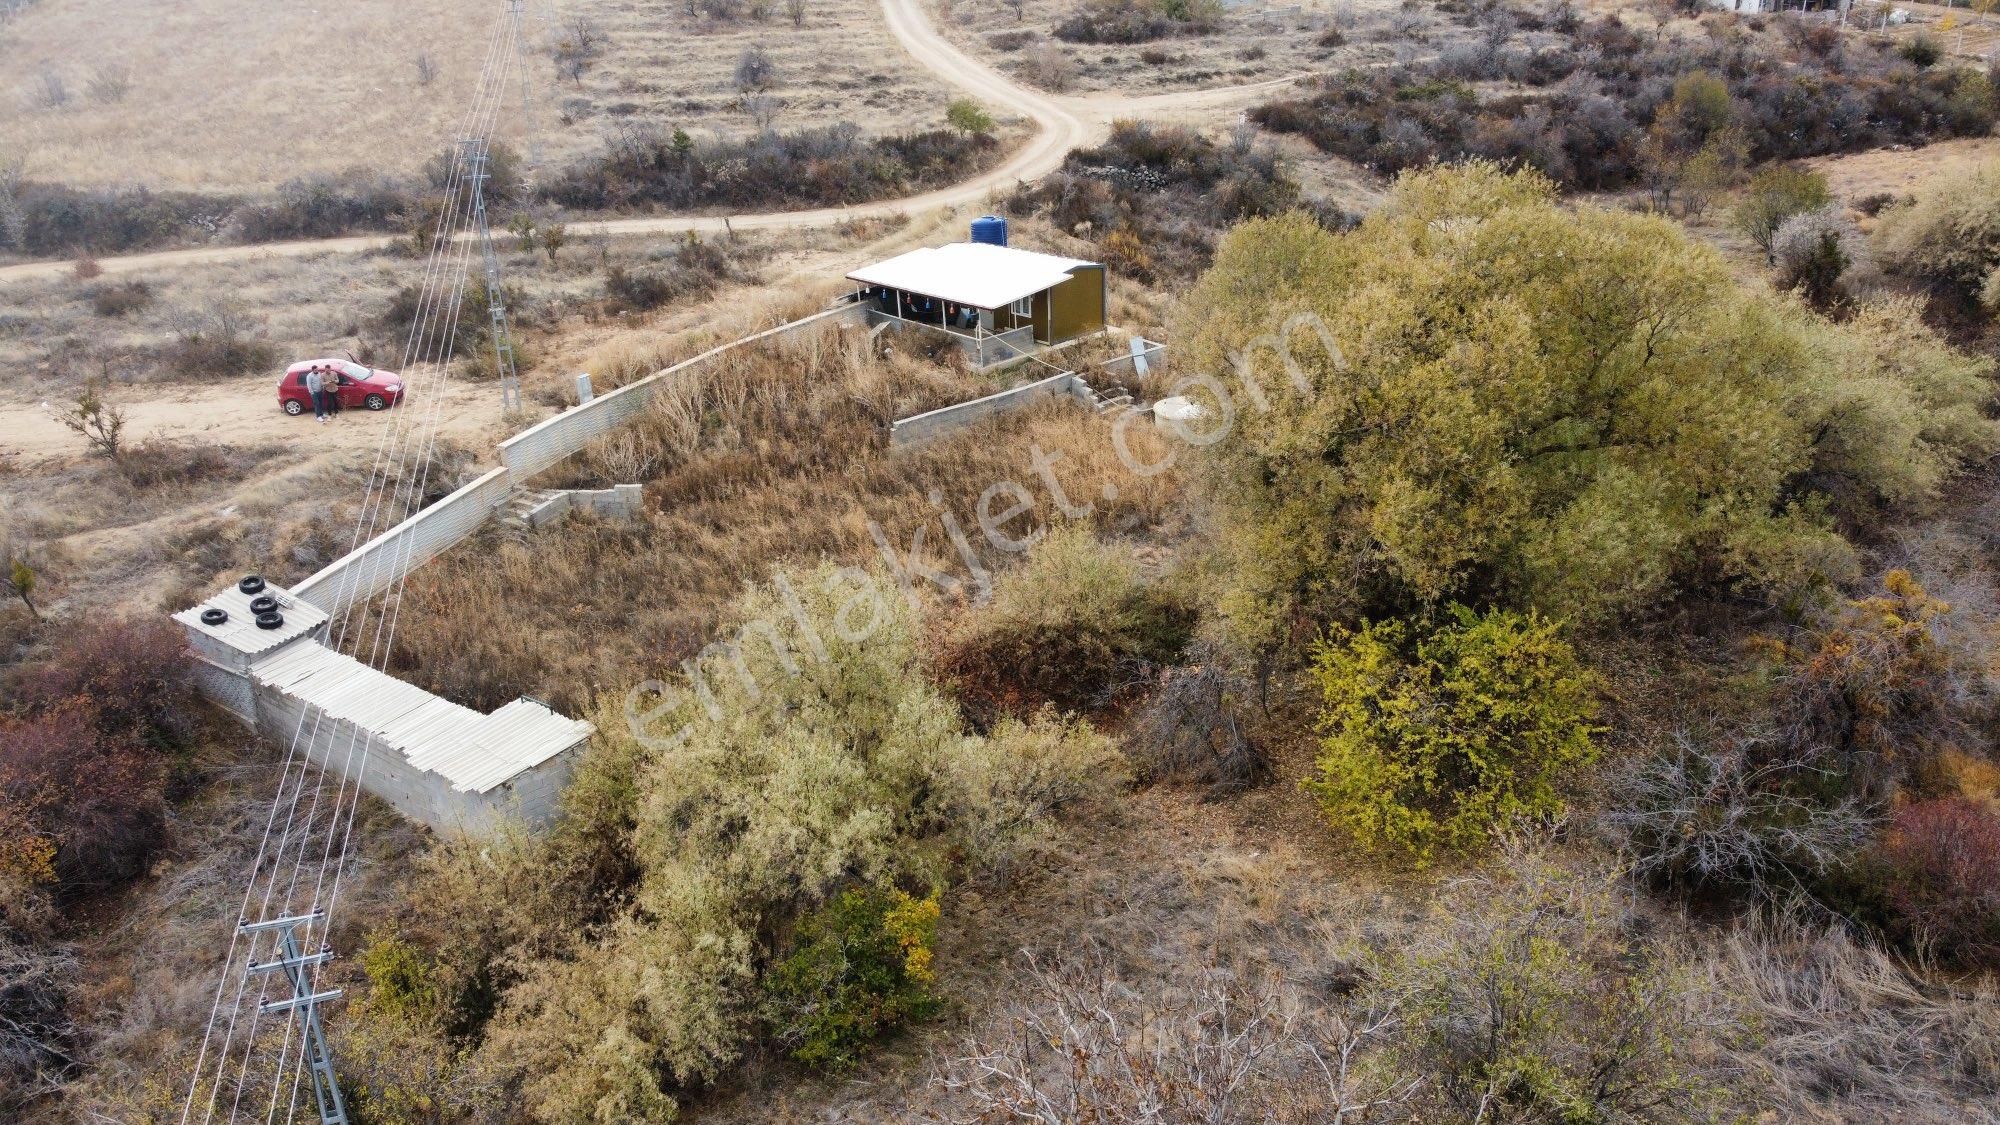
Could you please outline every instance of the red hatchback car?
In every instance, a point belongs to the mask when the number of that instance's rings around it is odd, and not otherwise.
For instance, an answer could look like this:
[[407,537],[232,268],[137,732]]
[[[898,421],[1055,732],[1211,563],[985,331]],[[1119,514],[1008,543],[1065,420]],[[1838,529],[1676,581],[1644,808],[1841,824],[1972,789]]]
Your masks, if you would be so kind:
[[368,367],[350,360],[321,359],[296,363],[287,369],[278,389],[278,403],[287,414],[297,416],[311,410],[313,405],[306,381],[307,372],[318,368],[332,383],[338,408],[382,410],[401,402],[404,394],[403,380],[397,374]]

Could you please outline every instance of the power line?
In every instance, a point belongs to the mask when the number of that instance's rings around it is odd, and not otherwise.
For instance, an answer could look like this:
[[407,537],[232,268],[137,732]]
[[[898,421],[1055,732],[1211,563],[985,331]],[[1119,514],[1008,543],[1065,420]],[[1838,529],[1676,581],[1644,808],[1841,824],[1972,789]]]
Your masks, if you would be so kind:
[[[231,1118],[235,1117],[249,1073],[259,1017],[267,1012],[286,1014],[288,1028],[302,1016],[310,1030],[316,1030],[317,1004],[338,994],[314,992],[324,959],[306,952],[315,925],[323,932],[331,911],[284,914],[273,920],[269,907],[283,878],[284,858],[297,827],[298,810],[312,762],[300,747],[310,747],[317,738],[323,710],[314,715],[310,734],[302,709],[246,887],[237,927],[233,929],[181,1119],[187,1123],[202,1086],[208,1057],[239,940],[248,937],[250,964],[256,967],[259,938],[270,932],[277,959],[261,965],[295,963],[284,974],[293,982],[294,999],[267,1006],[262,999],[274,970],[247,971],[241,978],[221,1047],[216,1052],[216,1073],[207,1098],[204,1122],[213,1118],[224,1082],[242,999],[252,975],[260,977],[259,1000],[245,1036],[244,1060],[231,1102]],[[411,453],[418,448],[422,482],[428,480],[441,388],[447,377],[468,262],[460,253],[469,212],[463,205],[466,165],[454,157],[405,354],[404,371],[414,371],[409,361],[426,357],[434,345],[440,353],[427,412],[399,411],[385,418],[350,551],[371,535],[383,515],[401,507],[407,515],[421,500],[422,484],[412,482]],[[473,105],[467,112],[468,126],[489,137],[497,114],[499,79],[503,80],[515,21],[509,17],[496,25]],[[313,1071],[323,1121],[345,1121],[321,1035],[303,1050]],[[298,831],[298,853],[286,891],[285,906],[296,896],[324,788],[325,774],[321,770],[303,831]],[[328,631],[336,649],[344,642],[355,612],[369,603],[369,597],[356,597],[360,567],[350,580],[345,575],[334,604],[341,611],[338,629]],[[324,882],[324,868],[345,799],[345,777],[341,779],[327,824],[320,871],[315,878],[315,897]],[[246,913],[261,881],[265,886],[259,914],[270,921],[251,923]],[[425,432],[421,442],[411,444],[412,412],[421,416]],[[284,1074],[286,1051],[282,1050],[274,1079],[273,1104]],[[346,818],[343,840],[351,839],[352,811]],[[277,811],[286,808],[284,828],[277,828]],[[271,856],[268,879],[262,879],[265,856]],[[278,831],[278,849],[270,851],[272,832]],[[348,849],[343,843],[339,862],[344,865]],[[295,761],[298,766],[296,783],[291,770]]]

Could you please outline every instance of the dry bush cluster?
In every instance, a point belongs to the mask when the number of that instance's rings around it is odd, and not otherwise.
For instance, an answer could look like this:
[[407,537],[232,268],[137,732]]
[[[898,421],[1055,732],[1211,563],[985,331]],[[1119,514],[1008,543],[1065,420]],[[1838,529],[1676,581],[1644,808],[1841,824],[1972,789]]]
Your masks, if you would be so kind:
[[1207,266],[1221,232],[1247,218],[1277,214],[1300,204],[1300,190],[1270,145],[1241,130],[1220,144],[1187,127],[1120,121],[1102,146],[1071,152],[1060,170],[1032,186],[1019,188],[1007,203],[1012,215],[1044,215],[1058,228],[1096,243],[1099,255],[1113,271],[1148,283],[1190,278]]
[[[1752,163],[1990,132],[2000,105],[1989,79],[1971,68],[1918,69],[1880,46],[1837,37],[1791,36],[1785,21],[1763,30],[1729,15],[1705,19],[1706,39],[1645,31],[1607,14],[1540,48],[1488,43],[1447,51],[1441,59],[1381,73],[1326,76],[1317,94],[1265,103],[1251,115],[1264,128],[1303,135],[1322,150],[1388,172],[1474,156],[1526,164],[1566,186],[1608,191],[1643,181],[1659,190],[1669,180],[1690,191],[1713,190],[1705,181]],[[1523,84],[1526,93],[1486,96],[1474,84],[1499,81]]]
[[935,187],[967,177],[996,160],[1002,149],[992,137],[944,129],[871,137],[851,123],[782,132],[764,131],[745,139],[692,141],[687,135],[636,128],[623,131],[601,157],[575,165],[552,179],[544,191],[549,200],[564,207],[597,210],[644,206],[756,208],[819,206],[861,202]]

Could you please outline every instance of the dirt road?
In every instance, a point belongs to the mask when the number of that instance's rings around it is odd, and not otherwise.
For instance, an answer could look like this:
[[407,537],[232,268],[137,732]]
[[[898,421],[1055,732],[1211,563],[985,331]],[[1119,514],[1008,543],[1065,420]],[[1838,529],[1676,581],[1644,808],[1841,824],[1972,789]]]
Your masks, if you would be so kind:
[[[1296,80],[1296,76],[1242,86],[1135,97],[1105,94],[1062,98],[1022,86],[946,41],[933,27],[923,0],[881,0],[887,26],[915,61],[995,110],[1029,119],[1037,133],[1001,165],[955,185],[912,196],[847,207],[703,217],[651,217],[572,223],[577,232],[615,236],[722,231],[726,223],[735,230],[768,230],[823,226],[849,219],[876,217],[981,202],[993,191],[1055,171],[1069,151],[1101,139],[1112,121],[1122,118],[1173,118],[1192,113],[1210,113],[1243,104]],[[98,259],[107,274],[187,265],[368,251],[386,246],[393,236],[373,235],[329,239],[195,248]],[[0,283],[61,277],[73,269],[71,262],[34,262],[0,268]]]

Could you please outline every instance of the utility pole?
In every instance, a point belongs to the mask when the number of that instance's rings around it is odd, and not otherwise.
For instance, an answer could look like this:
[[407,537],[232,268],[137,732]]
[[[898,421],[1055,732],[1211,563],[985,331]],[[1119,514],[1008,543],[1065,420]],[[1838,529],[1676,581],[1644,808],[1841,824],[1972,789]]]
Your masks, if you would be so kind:
[[501,286],[499,260],[494,246],[484,194],[486,184],[490,177],[488,140],[481,136],[461,140],[466,150],[473,210],[484,262],[486,297],[491,342],[505,410],[514,410],[520,406],[518,378],[503,290]]
[[246,978],[274,972],[282,973],[292,987],[292,997],[261,1003],[260,1012],[267,1015],[298,1013],[303,1027],[302,1055],[311,1072],[322,1125],[349,1125],[318,1009],[319,1005],[340,998],[342,990],[312,991],[317,968],[333,959],[333,952],[323,943],[315,953],[303,954],[297,932],[325,922],[325,911],[317,909],[307,914],[286,916],[254,923],[246,919],[239,921],[239,933],[251,938],[254,950],[257,934],[276,932],[278,959],[264,962],[250,961],[245,968]]

